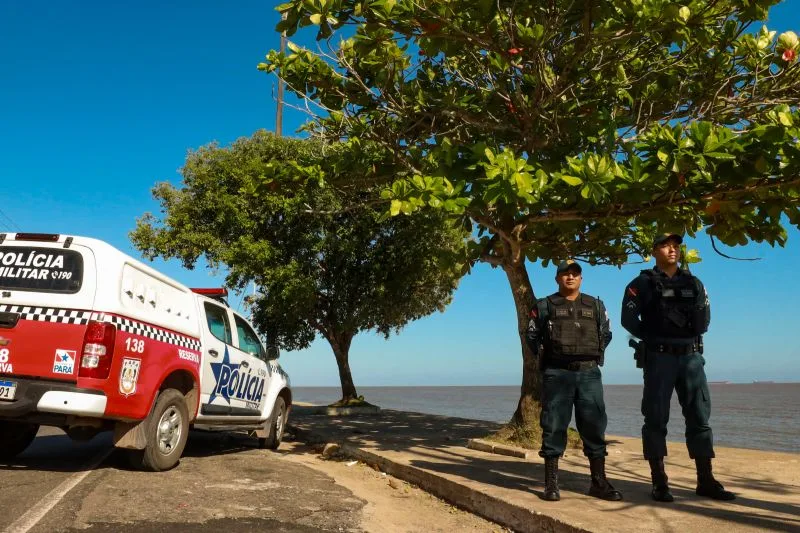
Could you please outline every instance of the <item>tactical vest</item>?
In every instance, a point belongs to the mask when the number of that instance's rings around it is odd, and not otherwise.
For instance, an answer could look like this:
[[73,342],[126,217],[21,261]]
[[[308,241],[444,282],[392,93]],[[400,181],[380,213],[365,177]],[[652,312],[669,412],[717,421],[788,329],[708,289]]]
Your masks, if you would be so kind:
[[576,300],[570,301],[556,293],[544,299],[547,306],[548,330],[546,341],[547,357],[566,359],[573,358],[583,359],[590,358],[600,358],[603,354],[598,324],[601,317],[597,315],[599,308],[595,298],[590,296],[581,294]]
[[651,337],[674,338],[694,338],[706,332],[706,308],[704,297],[701,304],[697,304],[701,289],[698,279],[687,272],[668,278],[659,275],[651,269],[641,271],[649,279],[651,286],[651,301],[642,309],[642,318],[646,333]]

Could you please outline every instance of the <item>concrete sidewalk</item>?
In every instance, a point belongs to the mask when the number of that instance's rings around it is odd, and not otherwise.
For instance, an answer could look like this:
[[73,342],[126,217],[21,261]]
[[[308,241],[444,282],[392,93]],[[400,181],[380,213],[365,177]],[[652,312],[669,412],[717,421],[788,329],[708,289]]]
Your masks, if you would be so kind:
[[585,495],[590,483],[587,461],[579,450],[571,451],[561,461],[560,485],[562,498],[560,502],[546,502],[540,499],[544,477],[544,462],[534,453],[523,459],[468,449],[467,440],[484,436],[500,425],[487,422],[389,410],[372,415],[337,417],[315,415],[302,406],[293,406],[289,426],[299,439],[309,442],[336,442],[345,454],[373,465],[390,474],[414,484],[451,503],[516,531],[674,532],[715,531],[800,531],[800,455],[718,447],[714,473],[725,486],[737,494],[737,501],[719,502],[695,496],[694,466],[682,443],[670,443],[667,471],[676,501],[670,504],[652,502],[650,498],[649,466],[642,456],[640,439],[610,436],[607,470],[612,483],[625,494],[623,502],[605,502]]

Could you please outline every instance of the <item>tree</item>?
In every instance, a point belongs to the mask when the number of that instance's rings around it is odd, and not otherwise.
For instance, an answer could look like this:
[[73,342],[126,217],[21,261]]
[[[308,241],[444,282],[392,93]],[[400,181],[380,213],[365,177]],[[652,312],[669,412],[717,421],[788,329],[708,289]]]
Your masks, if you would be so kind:
[[[385,217],[383,209],[372,208],[364,202],[364,183],[358,179],[364,159],[349,159],[341,146],[327,146],[313,141],[279,138],[262,131],[224,147],[211,144],[189,154],[182,170],[183,186],[180,190],[168,183],[157,184],[152,193],[161,202],[162,220],[146,213],[130,236],[135,246],[151,259],[157,256],[178,258],[190,269],[203,255],[211,266],[224,265],[228,268],[227,284],[241,290],[254,281],[259,291],[252,303],[254,324],[260,332],[270,332],[275,343],[289,349],[303,349],[319,335],[328,341],[337,360],[344,402],[358,399],[349,364],[349,349],[356,333],[372,329],[388,337],[410,321],[446,308],[463,271],[465,234],[462,229],[447,224],[437,213],[424,213],[410,217]],[[344,196],[345,187],[319,187],[322,177],[359,184],[360,206],[342,209],[343,203],[356,204]]]
[[[474,257],[503,269],[511,286],[521,334],[534,299],[524,260],[544,262],[570,257],[589,262],[621,265],[632,255],[646,255],[657,231],[696,233],[701,230],[727,245],[742,245],[751,240],[784,246],[787,237],[782,223],[800,224],[798,165],[800,78],[798,35],[754,27],[778,0],[684,0],[555,0],[547,2],[495,0],[321,0],[317,2],[293,0],[276,8],[286,16],[277,28],[293,35],[300,27],[317,26],[318,53],[291,43],[288,55],[272,51],[259,69],[279,74],[295,92],[319,110],[309,129],[324,137],[379,144],[395,164],[384,173],[391,213],[410,213],[433,207],[471,218],[481,239],[473,247]],[[528,351],[522,336],[523,376],[520,401],[512,421],[523,427],[536,427],[540,384],[537,359]]]

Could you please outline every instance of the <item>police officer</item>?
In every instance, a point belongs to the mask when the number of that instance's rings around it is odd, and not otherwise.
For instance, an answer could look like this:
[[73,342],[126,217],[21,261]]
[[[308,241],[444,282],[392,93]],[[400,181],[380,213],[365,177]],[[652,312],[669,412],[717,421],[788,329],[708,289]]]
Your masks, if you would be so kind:
[[651,495],[654,500],[665,502],[673,501],[664,467],[664,458],[667,454],[666,437],[672,391],[676,389],[685,420],[686,428],[685,436],[689,455],[695,460],[697,472],[696,494],[720,500],[731,500],[736,497],[713,478],[711,460],[714,456],[712,430],[708,423],[711,407],[709,390],[704,370],[705,361],[702,355],[702,334],[706,332],[710,322],[710,307],[705,289],[700,280],[687,271],[679,268],[681,236],[676,234],[663,234],[654,239],[653,254],[657,265],[651,270],[644,270],[626,287],[622,305],[622,324],[625,329],[644,343],[643,355],[644,387],[642,405],[644,420],[642,435],[644,456],[649,461],[653,487]]
[[583,453],[589,458],[591,473],[590,495],[603,499],[615,501],[622,499],[622,494],[608,482],[605,472],[606,443],[604,434],[607,425],[600,369],[605,349],[612,337],[605,308],[601,300],[581,293],[582,267],[571,260],[558,264],[556,276],[559,291],[539,301],[532,310],[526,337],[531,350],[540,355],[540,366],[543,372],[542,407],[540,422],[542,430],[542,444],[540,455],[545,459],[545,487],[543,499],[557,502],[560,498],[558,483],[558,461],[566,447],[568,427],[574,406],[577,428],[583,441]]

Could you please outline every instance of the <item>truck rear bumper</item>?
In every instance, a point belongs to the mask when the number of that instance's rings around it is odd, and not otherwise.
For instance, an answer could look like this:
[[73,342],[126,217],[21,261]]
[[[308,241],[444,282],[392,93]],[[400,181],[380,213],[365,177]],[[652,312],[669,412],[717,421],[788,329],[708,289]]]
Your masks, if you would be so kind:
[[37,418],[46,414],[94,417],[102,417],[105,411],[107,399],[103,392],[89,389],[81,389],[73,384],[39,380],[12,378],[17,384],[16,399],[10,402],[0,401],[0,418],[9,419],[26,419],[30,417]]
[[105,411],[107,400],[106,396],[102,394],[80,392],[60,391],[47,391],[42,395],[37,404],[37,411],[42,412],[56,413],[92,417],[102,417]]

